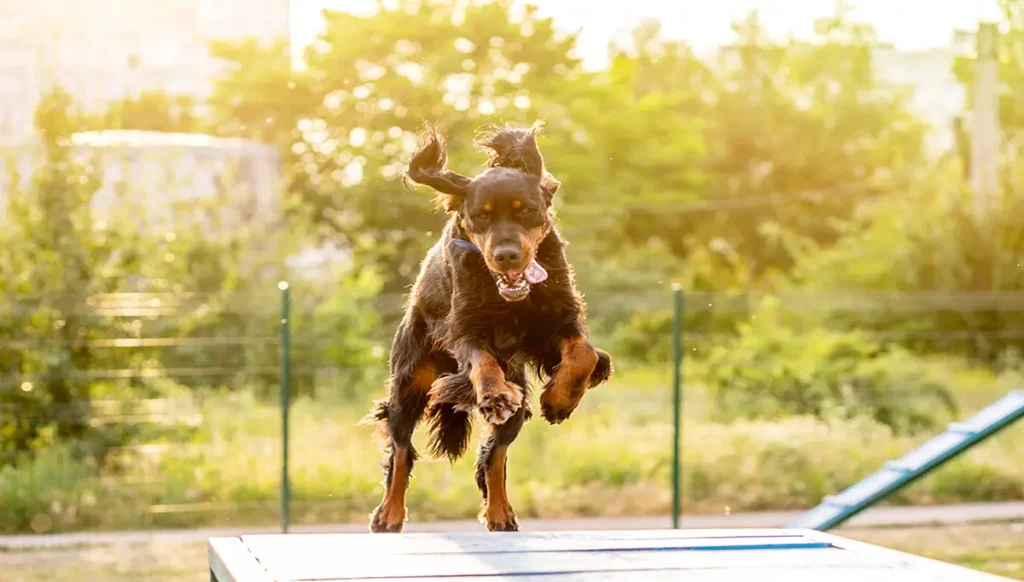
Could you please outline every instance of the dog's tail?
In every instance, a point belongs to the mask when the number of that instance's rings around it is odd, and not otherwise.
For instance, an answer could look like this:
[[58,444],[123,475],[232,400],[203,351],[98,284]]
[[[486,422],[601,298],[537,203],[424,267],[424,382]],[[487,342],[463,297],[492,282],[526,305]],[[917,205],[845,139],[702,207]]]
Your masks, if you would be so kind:
[[375,426],[377,437],[383,441],[388,441],[390,437],[387,422],[390,412],[388,399],[382,399],[374,402],[370,412],[359,420],[358,425]]
[[434,458],[447,457],[450,462],[454,462],[464,454],[468,446],[472,429],[471,415],[465,411],[455,409],[454,405],[446,404],[432,406],[428,414],[430,422],[427,451]]
[[468,375],[459,373],[442,376],[436,380],[431,389],[431,403],[427,413],[429,428],[427,450],[433,458],[447,457],[453,463],[464,454],[468,446],[472,430],[472,417],[471,412],[475,406],[476,402],[472,385]]

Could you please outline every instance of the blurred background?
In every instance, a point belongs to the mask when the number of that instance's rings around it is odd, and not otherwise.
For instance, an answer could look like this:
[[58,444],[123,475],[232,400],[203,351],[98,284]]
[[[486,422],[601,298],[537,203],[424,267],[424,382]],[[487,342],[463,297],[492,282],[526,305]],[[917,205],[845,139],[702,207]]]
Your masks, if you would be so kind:
[[[711,4],[642,0],[603,4],[573,0],[5,0],[0,6],[0,535],[81,533],[74,548],[0,552],[0,565],[25,579],[205,579],[205,538],[176,548],[90,545],[91,533],[277,525],[280,521],[282,280],[291,286],[291,523],[363,525],[382,494],[379,442],[359,420],[383,393],[389,344],[420,261],[444,224],[428,190],[400,181],[424,121],[438,122],[450,136],[450,166],[473,175],[486,159],[470,143],[475,129],[486,123],[546,124],[540,143],[549,170],[563,183],[554,203],[597,345],[613,353],[618,370],[563,426],[529,423],[509,454],[510,497],[521,518],[532,519],[668,516],[671,506],[672,283],[685,289],[683,500],[687,515],[807,509],[1024,383],[1024,140],[1024,1],[724,0]],[[895,506],[1024,501],[1024,429],[1017,426],[894,496]],[[1024,527],[1019,523],[910,529],[884,542],[1024,579]],[[408,496],[411,522],[473,518],[480,507],[469,456],[451,467],[444,461],[420,462]]]

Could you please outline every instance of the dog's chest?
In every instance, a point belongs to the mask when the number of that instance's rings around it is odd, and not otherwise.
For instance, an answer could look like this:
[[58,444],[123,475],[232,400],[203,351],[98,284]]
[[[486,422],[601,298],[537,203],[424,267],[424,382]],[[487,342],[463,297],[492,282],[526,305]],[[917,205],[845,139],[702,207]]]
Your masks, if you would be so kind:
[[512,306],[503,313],[492,318],[490,327],[491,343],[502,352],[507,354],[534,350],[554,333],[560,322],[565,319],[565,314],[561,314],[556,306],[548,304],[533,304],[527,303]]
[[510,354],[521,351],[527,346],[527,341],[528,334],[526,330],[510,326],[497,326],[493,331],[492,341],[495,347],[503,354]]

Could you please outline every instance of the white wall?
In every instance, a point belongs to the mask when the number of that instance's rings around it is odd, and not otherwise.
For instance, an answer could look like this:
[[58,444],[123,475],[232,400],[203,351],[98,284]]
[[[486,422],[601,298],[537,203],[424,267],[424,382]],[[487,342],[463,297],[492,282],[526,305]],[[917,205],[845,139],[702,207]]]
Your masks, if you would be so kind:
[[935,151],[947,151],[955,145],[951,122],[956,115],[966,113],[966,91],[958,82],[952,71],[955,55],[953,47],[942,47],[919,51],[903,51],[881,48],[875,50],[875,62],[879,76],[886,81],[908,86],[914,89],[913,105],[918,113],[935,127],[930,137],[929,144]]
[[[167,227],[171,218],[170,207],[177,201],[208,199],[221,196],[224,202],[219,208],[220,217],[233,223],[243,224],[273,220],[277,215],[283,189],[283,169],[279,152],[273,147],[247,140],[213,138],[201,135],[151,132],[116,131],[75,134],[73,147],[76,154],[89,161],[101,176],[102,186],[93,200],[97,219],[101,219],[124,204],[119,196],[125,196],[127,203],[139,212],[140,225],[155,228]],[[32,171],[42,162],[42,151],[37,143],[29,142],[22,145],[0,148],[0,218],[4,215],[11,189],[11,163],[21,176],[23,186],[28,185]]]
[[0,141],[20,141],[31,137],[33,111],[40,94],[56,81],[71,92],[79,105],[89,110],[101,110],[111,101],[149,89],[201,97],[207,94],[220,67],[207,51],[209,38],[236,39],[253,36],[264,42],[289,38],[289,0],[0,0]]

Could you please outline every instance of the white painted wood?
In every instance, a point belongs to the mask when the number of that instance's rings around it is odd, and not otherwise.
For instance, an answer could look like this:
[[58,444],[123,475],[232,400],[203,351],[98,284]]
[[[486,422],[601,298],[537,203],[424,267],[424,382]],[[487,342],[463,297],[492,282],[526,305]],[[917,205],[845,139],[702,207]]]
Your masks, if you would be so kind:
[[[793,582],[889,582],[891,571],[877,569],[870,566],[853,570],[838,570],[832,568],[807,567],[796,570],[792,568],[766,568],[755,570],[691,570],[683,572],[678,570],[641,572],[597,572],[559,576],[549,576],[545,575],[468,577],[458,578],[397,578],[375,579],[374,582],[592,582],[766,582],[770,581]],[[938,574],[915,572],[899,572],[897,582],[973,582],[993,579],[963,578],[959,573]],[[1002,578],[994,578],[1001,582],[1013,582]],[[870,576],[880,576],[874,581],[870,580]]]
[[744,530],[688,530],[487,533],[471,534],[351,534],[260,535],[211,540],[211,568],[218,559],[230,577],[219,582],[322,582],[348,580],[439,582],[457,577],[460,582],[596,582],[636,580],[656,582],[675,580],[707,582],[779,579],[788,582],[814,581],[865,582],[896,580],[911,582],[990,582],[1004,579],[811,530]]
[[632,535],[578,537],[562,534],[534,534],[500,533],[470,536],[455,534],[427,534],[404,536],[391,536],[387,539],[371,535],[353,535],[345,536],[327,535],[243,536],[242,540],[252,552],[260,556],[277,554],[298,555],[302,554],[323,555],[394,555],[461,554],[525,552],[566,552],[653,549],[709,549],[717,547],[725,550],[740,547],[762,546],[783,547],[818,545],[826,542],[808,539],[800,534],[719,536],[665,535],[660,532],[651,532],[652,536],[639,533]]
[[275,548],[283,544],[289,547],[298,547],[312,543],[333,543],[342,540],[347,548],[371,547],[394,553],[426,553],[447,551],[455,539],[463,551],[499,551],[513,549],[525,549],[537,546],[567,550],[588,548],[597,543],[607,543],[609,548],[614,548],[618,542],[634,542],[638,540],[672,540],[717,539],[790,536],[804,537],[801,532],[782,532],[777,529],[750,529],[691,530],[632,530],[562,532],[556,531],[504,533],[413,533],[397,535],[363,534],[303,534],[242,536],[243,542],[253,549]]
[[216,577],[218,582],[274,582],[274,580],[259,563],[240,538],[211,538],[208,543],[208,552],[210,569]]
[[[670,570],[685,571],[711,569],[726,569],[732,571],[751,571],[774,567],[794,569],[809,566],[827,566],[837,570],[856,567],[864,562],[864,558],[852,552],[832,549],[828,550],[745,550],[741,552],[669,551],[616,551],[585,553],[564,552],[542,553],[408,555],[398,556],[337,557],[333,559],[284,561],[276,560],[264,564],[275,579],[308,580],[361,580],[377,578],[562,574],[596,572],[639,572],[651,570]],[[904,562],[876,563],[887,580],[898,580],[909,568]]]

